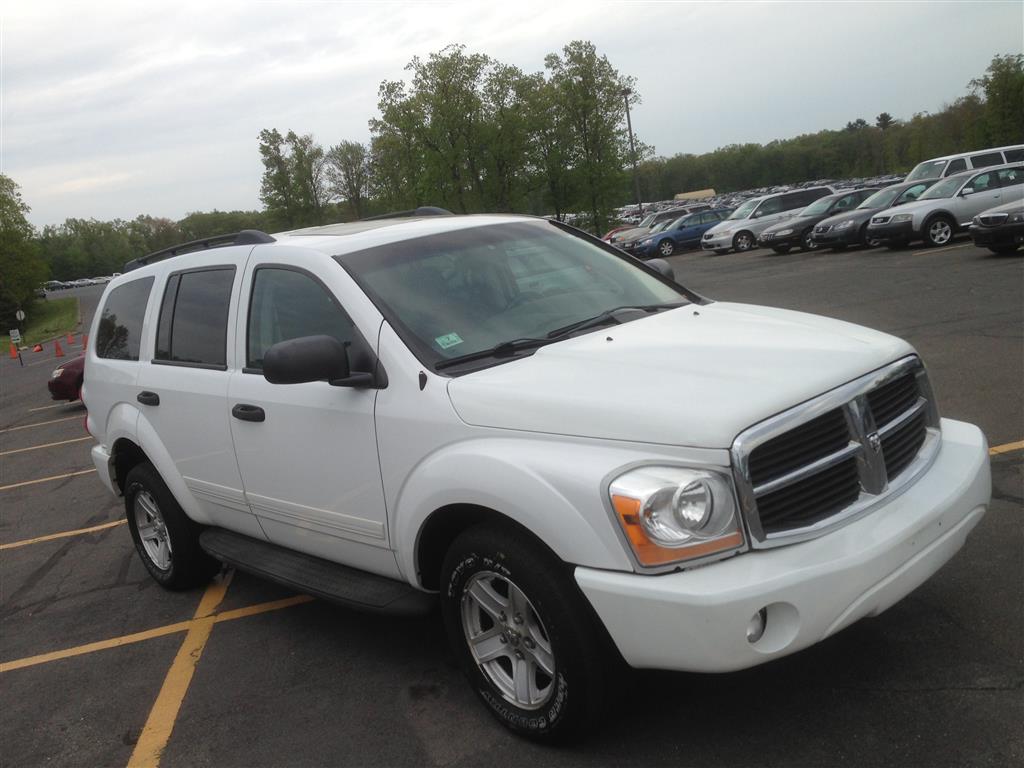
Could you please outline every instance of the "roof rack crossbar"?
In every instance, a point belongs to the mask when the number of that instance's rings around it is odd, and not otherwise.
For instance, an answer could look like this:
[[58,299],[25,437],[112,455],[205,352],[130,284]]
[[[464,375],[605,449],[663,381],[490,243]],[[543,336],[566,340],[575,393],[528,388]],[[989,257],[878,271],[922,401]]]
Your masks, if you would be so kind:
[[275,238],[259,230],[248,229],[235,233],[213,236],[180,244],[156,251],[128,262],[123,266],[126,272],[169,258],[200,250],[233,245],[252,245],[275,242]]
[[360,221],[370,221],[397,218],[432,216],[436,215],[445,216],[453,215],[452,212],[442,208],[433,206],[421,206],[414,209],[387,213],[364,218]]

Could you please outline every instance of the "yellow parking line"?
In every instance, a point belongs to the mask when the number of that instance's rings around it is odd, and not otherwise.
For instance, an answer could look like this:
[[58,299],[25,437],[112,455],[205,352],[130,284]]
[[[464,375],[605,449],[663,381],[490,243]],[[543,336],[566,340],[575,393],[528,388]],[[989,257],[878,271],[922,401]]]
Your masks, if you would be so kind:
[[1024,440],[992,447],[989,451],[990,455],[997,455],[1024,449]]
[[158,766],[173,729],[180,708],[215,622],[212,615],[225,596],[234,571],[228,571],[225,577],[215,581],[208,587],[201,600],[187,634],[172,664],[128,762],[128,766]]
[[81,470],[54,476],[47,477],[0,486],[0,491],[8,490],[29,485],[58,480],[96,472],[95,467],[91,469]]
[[[0,663],[0,673],[42,664],[108,649],[118,647],[189,630],[196,620],[191,619],[127,635],[12,661]],[[306,595],[297,595],[292,597],[257,604],[216,614],[212,617],[215,624],[284,609],[311,602],[316,598]]]
[[0,429],[0,433],[4,433],[42,426],[65,422],[73,420],[81,420],[81,416],[76,415],[53,420]]
[[4,456],[52,447],[85,441],[94,439],[90,436],[71,439],[17,449],[5,451],[0,451],[0,456]]
[[0,550],[12,549],[43,542],[80,535],[110,528],[126,524],[127,521],[122,519],[85,528],[61,532],[38,537],[4,544],[0,544]]
[[77,404],[81,404],[81,401],[64,401],[56,404],[28,409],[28,412],[35,412],[57,408],[64,407]]

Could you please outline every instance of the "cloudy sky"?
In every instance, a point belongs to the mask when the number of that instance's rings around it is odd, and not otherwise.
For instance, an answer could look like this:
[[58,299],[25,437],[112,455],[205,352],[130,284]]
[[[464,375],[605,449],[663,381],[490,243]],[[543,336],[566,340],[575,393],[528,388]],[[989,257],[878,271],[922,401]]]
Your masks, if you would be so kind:
[[49,2],[45,0],[0,0],[0,169],[20,184],[35,225],[58,223],[69,217],[131,218],[140,213],[179,218],[194,210],[257,209],[260,174],[257,134],[264,126],[312,134],[325,146],[346,139],[367,141],[381,80],[402,78],[405,63],[455,42],[532,72],[543,69],[543,57],[573,39],[591,39],[621,72],[635,76],[644,102],[632,111],[636,134],[662,154],[708,151],[731,142],[763,142],[841,125],[860,116],[871,121],[883,109],[902,119],[961,97],[995,54],[1021,52],[1024,36],[1024,2],[588,2],[300,2]]

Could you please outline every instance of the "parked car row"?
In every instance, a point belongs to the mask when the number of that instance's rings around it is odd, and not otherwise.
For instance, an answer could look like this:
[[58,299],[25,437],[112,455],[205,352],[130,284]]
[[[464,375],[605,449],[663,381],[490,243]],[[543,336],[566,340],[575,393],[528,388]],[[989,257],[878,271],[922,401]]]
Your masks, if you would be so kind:
[[122,273],[117,272],[110,276],[102,276],[91,278],[85,278],[68,281],[51,280],[44,283],[41,288],[46,291],[54,291],[105,284]]

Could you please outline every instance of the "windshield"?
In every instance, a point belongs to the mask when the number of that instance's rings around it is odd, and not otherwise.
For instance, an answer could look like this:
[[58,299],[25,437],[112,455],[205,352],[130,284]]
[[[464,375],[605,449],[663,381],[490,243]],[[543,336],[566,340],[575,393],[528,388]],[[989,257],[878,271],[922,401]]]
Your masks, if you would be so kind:
[[798,216],[812,216],[827,213],[830,207],[836,200],[829,198],[821,198],[810,205],[798,213]]
[[873,194],[864,200],[858,207],[858,209],[878,209],[887,208],[901,192],[905,188],[901,187],[891,187],[881,190]]
[[335,257],[366,292],[410,348],[428,365],[488,349],[510,340],[544,337],[551,331],[619,307],[676,304],[690,300],[682,289],[666,284],[624,256],[619,256],[546,222],[519,222],[463,228],[432,236],[403,241]]
[[940,178],[948,160],[934,160],[921,163],[914,168],[910,174],[906,177],[905,181],[914,181],[924,179]]
[[749,217],[760,201],[758,198],[744,203],[729,216],[727,220],[737,220],[749,218]]
[[640,228],[647,228],[651,226],[658,215],[653,213],[647,216],[642,220],[638,226]]
[[919,200],[946,198],[951,198],[963,183],[964,179],[956,176],[952,176],[934,185],[918,197]]

